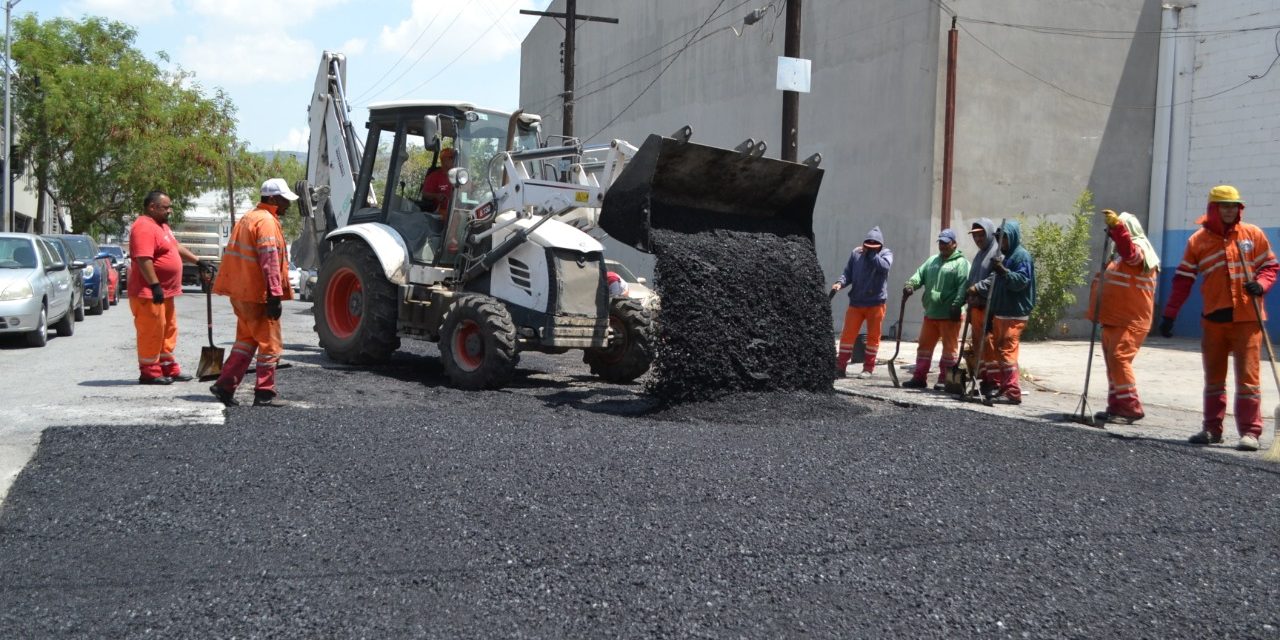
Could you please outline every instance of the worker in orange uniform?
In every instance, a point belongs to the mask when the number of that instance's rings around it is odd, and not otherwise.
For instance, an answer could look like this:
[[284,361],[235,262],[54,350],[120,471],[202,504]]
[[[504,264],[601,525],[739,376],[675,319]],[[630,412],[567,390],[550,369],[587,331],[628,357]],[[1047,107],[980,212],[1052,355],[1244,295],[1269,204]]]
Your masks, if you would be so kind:
[[[995,224],[991,219],[983,217],[972,223],[969,233],[977,249],[974,259],[971,263],[966,292],[967,310],[975,361],[980,349],[983,357],[981,361],[971,362],[970,367],[980,382],[979,391],[993,391],[998,385],[997,371],[994,365],[994,348],[989,348],[985,345],[990,343],[986,313],[989,292],[994,283],[993,263],[1003,262]],[[980,341],[984,346],[978,350]]]
[[[1088,318],[1102,326],[1102,343],[1109,383],[1107,409],[1094,415],[1098,422],[1132,423],[1146,416],[1138,394],[1132,364],[1151,326],[1154,307],[1154,298],[1160,264],[1156,251],[1146,237],[1140,222],[1130,212],[1118,213],[1108,209],[1103,211],[1107,234],[1114,243],[1115,251],[1102,273],[1101,284],[1095,279],[1089,301],[1100,301],[1090,306]],[[1100,299],[1097,288],[1100,284],[1102,288]]]
[[184,262],[198,264],[202,275],[208,273],[209,263],[201,260],[178,242],[167,223],[173,208],[170,197],[163,191],[155,190],[147,194],[143,199],[144,212],[131,226],[129,235],[130,273],[128,280],[128,294],[136,332],[136,347],[140,373],[139,384],[165,385],[192,380],[192,376],[184,374],[174,356],[178,331],[174,299],[182,293],[182,266]]
[[1033,258],[1022,244],[1020,224],[1014,220],[1006,220],[998,232],[999,247],[1004,259],[992,263],[993,275],[991,301],[988,311],[992,319],[992,331],[983,350],[994,354],[990,368],[994,368],[996,385],[984,398],[984,404],[991,405],[997,403],[1015,405],[1021,404],[1022,396],[1019,365],[1020,339],[1036,301],[1036,282]]
[[[1189,438],[1189,442],[1202,445],[1222,443],[1226,404],[1226,379],[1228,354],[1234,359],[1236,384],[1235,417],[1239,440],[1236,448],[1243,451],[1258,451],[1263,420],[1261,410],[1260,361],[1262,333],[1258,316],[1251,298],[1264,296],[1275,281],[1278,265],[1267,238],[1260,228],[1242,221],[1245,206],[1237,189],[1227,184],[1211,188],[1206,213],[1197,222],[1202,226],[1188,239],[1183,259],[1175,273],[1172,290],[1160,326],[1161,335],[1171,337],[1176,316],[1198,275],[1202,275],[1201,292],[1203,307],[1201,348],[1204,371],[1204,416],[1202,430]],[[1253,279],[1246,278],[1246,263]]]
[[893,261],[893,252],[883,245],[884,240],[880,229],[877,225],[868,232],[862,245],[852,250],[844,270],[836,283],[832,284],[832,294],[844,288],[849,288],[849,306],[846,311],[840,339],[835,376],[845,378],[859,328],[865,321],[866,337],[864,360],[858,378],[865,379],[872,376],[880,344],[887,297],[887,277]]
[[438,213],[446,230],[449,214],[449,204],[453,187],[448,176],[449,170],[454,167],[456,151],[451,148],[444,148],[439,153],[440,166],[436,169],[429,171],[424,178],[421,190],[424,205],[428,206],[428,211]]
[[918,289],[923,290],[924,321],[918,338],[917,357],[912,379],[902,384],[904,388],[922,389],[927,387],[927,379],[935,347],[940,340],[943,346],[939,367],[938,381],[935,390],[944,390],[946,378],[950,369],[959,363],[958,343],[962,325],[962,315],[970,264],[957,247],[957,234],[951,229],[943,229],[937,237],[938,254],[928,258],[906,282],[902,292],[903,297],[909,297]]
[[254,406],[286,407],[276,390],[275,372],[283,349],[280,322],[283,300],[293,299],[288,283],[286,246],[280,220],[297,196],[282,178],[273,178],[262,183],[260,204],[235,224],[212,292],[230,297],[237,320],[236,341],[217,381],[209,389],[226,406],[238,405],[234,395],[256,353],[256,376]]

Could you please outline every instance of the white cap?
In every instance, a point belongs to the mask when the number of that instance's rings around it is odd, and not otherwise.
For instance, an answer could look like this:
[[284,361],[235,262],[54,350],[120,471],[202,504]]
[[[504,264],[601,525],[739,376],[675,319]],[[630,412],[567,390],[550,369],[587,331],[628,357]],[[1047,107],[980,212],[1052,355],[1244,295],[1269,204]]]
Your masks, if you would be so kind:
[[270,196],[282,196],[291,201],[297,200],[299,196],[291,191],[285,180],[281,178],[273,178],[267,180],[262,184],[261,191],[261,195],[265,197]]

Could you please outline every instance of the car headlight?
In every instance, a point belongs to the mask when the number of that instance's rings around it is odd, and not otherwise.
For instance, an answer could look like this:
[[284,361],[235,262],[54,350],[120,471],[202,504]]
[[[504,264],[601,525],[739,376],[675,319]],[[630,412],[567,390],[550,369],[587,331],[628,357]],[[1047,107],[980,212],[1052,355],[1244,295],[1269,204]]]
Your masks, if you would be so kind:
[[84,279],[88,279],[92,278],[95,272],[95,268],[91,265],[87,265],[84,269],[82,273]]
[[8,285],[3,291],[0,291],[0,301],[10,301],[27,299],[33,297],[34,292],[29,282],[25,280]]

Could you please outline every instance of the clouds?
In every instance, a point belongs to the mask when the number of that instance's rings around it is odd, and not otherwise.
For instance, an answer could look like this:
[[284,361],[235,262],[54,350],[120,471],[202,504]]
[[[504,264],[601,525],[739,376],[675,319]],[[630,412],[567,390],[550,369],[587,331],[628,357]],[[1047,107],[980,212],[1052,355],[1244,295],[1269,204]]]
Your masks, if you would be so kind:
[[177,14],[172,0],[80,0],[66,5],[64,12],[72,16],[93,15],[104,16],[132,24],[144,24],[162,20]]
[[288,132],[284,139],[278,142],[270,148],[273,150],[307,151],[309,139],[309,133],[306,129],[291,128]]
[[533,0],[471,0],[467,2],[441,2],[437,0],[414,0],[410,17],[393,26],[384,26],[377,41],[381,50],[394,53],[422,53],[429,47],[447,60],[451,60],[480,38],[481,42],[469,50],[466,57],[473,61],[483,63],[503,58],[520,49],[520,42],[536,22],[537,17],[518,14],[519,9],[534,9],[540,3]]
[[313,78],[320,52],[309,42],[297,40],[283,35],[276,34],[269,37],[262,35],[236,35],[229,38],[203,38],[191,36],[186,39],[177,57],[182,66],[196,73],[196,78],[204,84],[225,86],[284,83]]

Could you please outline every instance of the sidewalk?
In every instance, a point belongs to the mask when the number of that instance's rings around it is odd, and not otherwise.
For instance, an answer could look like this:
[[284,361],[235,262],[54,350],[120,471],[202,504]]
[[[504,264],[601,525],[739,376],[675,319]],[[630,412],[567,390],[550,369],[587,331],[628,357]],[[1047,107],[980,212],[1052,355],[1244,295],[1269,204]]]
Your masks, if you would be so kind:
[[[849,367],[850,377],[836,380],[835,390],[855,396],[886,400],[897,404],[944,407],[996,414],[1040,422],[1052,422],[1094,431],[1098,429],[1064,420],[1062,416],[1075,413],[1083,389],[1090,342],[1085,340],[1022,342],[1020,358],[1024,397],[1020,406],[998,405],[989,408],[978,402],[960,402],[952,395],[939,392],[894,388],[885,365],[877,366],[873,378],[862,380],[853,377],[860,370],[857,365]],[[1202,398],[1203,382],[1199,341],[1193,339],[1148,337],[1134,364],[1146,417],[1133,425],[1107,424],[1105,430],[1121,436],[1185,443],[1186,438],[1200,430],[1202,419]],[[1234,447],[1238,438],[1233,417],[1234,375],[1228,375],[1228,412],[1224,430],[1224,444],[1211,447],[1234,455],[1261,456],[1271,444],[1275,431],[1274,412],[1280,398],[1264,353],[1262,369],[1264,431],[1261,440],[1263,450],[1257,453],[1235,452]],[[1088,402],[1091,413],[1106,409],[1107,382],[1105,366],[1100,345],[1095,346]],[[896,361],[900,382],[909,379],[914,362],[915,344],[904,341]],[[928,380],[931,388],[937,377],[936,359]]]

